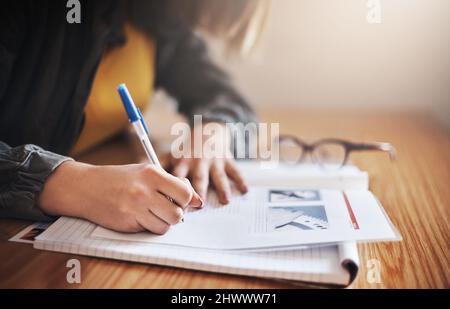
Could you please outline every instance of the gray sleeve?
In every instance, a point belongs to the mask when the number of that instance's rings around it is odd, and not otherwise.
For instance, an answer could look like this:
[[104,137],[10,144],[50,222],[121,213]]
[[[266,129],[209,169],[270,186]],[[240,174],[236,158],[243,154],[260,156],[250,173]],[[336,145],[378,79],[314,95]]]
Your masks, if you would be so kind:
[[192,125],[193,115],[202,115],[204,121],[214,121],[235,123],[240,122],[244,124],[256,121],[256,117],[251,107],[248,103],[232,84],[229,76],[210,59],[205,43],[202,38],[189,29],[181,27],[176,27],[170,31],[158,37],[157,48],[157,85],[164,89],[178,101],[180,113],[186,116]]
[[0,218],[14,218],[41,221],[48,221],[54,218],[45,214],[38,206],[36,201],[39,194],[42,190],[47,177],[62,163],[73,159],[44,150],[37,146],[31,144],[15,147],[11,147],[0,141]]

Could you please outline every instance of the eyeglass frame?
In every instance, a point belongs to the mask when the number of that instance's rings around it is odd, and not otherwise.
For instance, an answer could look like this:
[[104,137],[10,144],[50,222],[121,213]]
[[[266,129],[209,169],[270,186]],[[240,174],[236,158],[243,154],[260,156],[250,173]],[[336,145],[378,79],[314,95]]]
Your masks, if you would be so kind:
[[293,135],[287,134],[283,134],[278,136],[276,142],[280,143],[281,140],[285,139],[289,139],[295,143],[302,148],[302,153],[299,159],[293,164],[299,164],[304,161],[309,152],[309,154],[314,161],[314,156],[311,155],[316,147],[322,144],[337,144],[343,146],[345,150],[345,155],[343,160],[341,164],[338,168],[342,167],[346,165],[351,152],[360,151],[379,151],[388,152],[389,156],[391,160],[395,160],[397,158],[397,154],[396,150],[390,143],[382,142],[369,142],[371,143],[364,142],[358,143],[342,139],[336,138],[330,138],[320,139],[312,143],[308,143],[301,139]]

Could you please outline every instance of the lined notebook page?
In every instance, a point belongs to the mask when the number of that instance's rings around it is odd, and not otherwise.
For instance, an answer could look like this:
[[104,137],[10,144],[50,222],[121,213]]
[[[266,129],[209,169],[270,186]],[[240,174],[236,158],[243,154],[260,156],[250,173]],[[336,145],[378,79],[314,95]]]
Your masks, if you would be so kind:
[[[241,275],[328,284],[348,285],[350,281],[350,273],[341,266],[342,257],[338,246],[321,247],[298,250],[292,250],[269,252],[234,252],[187,248],[105,239],[94,238],[90,236],[96,225],[80,219],[62,217],[58,220],[36,239],[34,246],[39,249],[131,261],[178,267],[182,268]],[[355,253],[356,248],[354,244],[350,244],[353,248]]]

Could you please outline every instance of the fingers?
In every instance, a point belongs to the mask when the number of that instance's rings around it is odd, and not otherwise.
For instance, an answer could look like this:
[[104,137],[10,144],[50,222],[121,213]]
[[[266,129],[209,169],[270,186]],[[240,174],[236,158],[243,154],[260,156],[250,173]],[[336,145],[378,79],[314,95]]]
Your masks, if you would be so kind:
[[196,160],[194,163],[191,171],[191,175],[192,185],[195,191],[199,194],[202,199],[206,199],[207,190],[209,183],[209,169],[210,163],[208,160],[202,159],[204,160]]
[[198,208],[202,208],[204,203],[202,199],[198,193],[193,189],[191,184],[187,178],[186,177],[188,176],[190,169],[190,163],[189,161],[184,159],[179,159],[181,160],[178,160],[173,164],[174,166],[172,170],[172,175],[181,179],[186,182],[189,187],[191,187],[193,191],[193,195],[189,205]]
[[201,199],[187,180],[178,178],[168,173],[161,168],[151,165],[147,165],[142,174],[148,184],[159,193],[172,199],[175,204],[183,209],[188,206],[201,207],[203,203]]
[[140,226],[144,228],[144,229],[156,234],[160,235],[164,234],[169,230],[170,226],[168,223],[158,217],[146,208],[141,214],[136,217],[136,220]]
[[211,178],[212,180],[218,195],[219,201],[223,204],[228,204],[231,194],[231,189],[229,180],[227,175],[225,172],[225,168],[224,163],[217,163],[217,162],[211,166]]
[[190,182],[187,178],[183,178],[182,180],[186,182],[188,186],[192,188],[193,192],[193,195],[189,205],[190,206],[197,208],[203,208],[204,204],[204,203],[202,199],[198,193],[193,189]]
[[181,159],[183,160],[179,160],[174,164],[174,168],[172,170],[172,174],[177,177],[182,178],[186,178],[189,172],[190,167],[188,162],[189,161]]
[[176,204],[182,208],[186,208],[191,201],[193,195],[193,191],[192,187],[182,180],[166,172],[162,169],[158,169],[154,172],[150,172],[149,175],[150,180],[153,184],[158,192],[173,199]]
[[[210,177],[212,180],[218,194],[219,200],[222,203],[227,204],[231,196],[231,188],[229,178],[233,181],[238,189],[242,193],[248,193],[248,188],[244,179],[232,160],[213,160],[212,162],[207,160],[195,160],[192,165],[186,160],[180,160],[173,171],[174,175],[181,177],[191,174],[192,184],[195,191],[198,192],[202,199],[206,197]],[[195,200],[195,193],[192,198]]]
[[170,225],[174,225],[182,221],[184,213],[182,208],[176,205],[167,199],[167,197],[157,192],[153,197],[150,207],[148,207],[149,211],[159,218],[165,222]]
[[234,182],[241,193],[246,193],[248,192],[248,188],[245,181],[240,172],[233,161],[228,160],[225,164],[225,171],[230,178]]
[[204,202],[200,195],[194,190],[194,194],[190,204],[188,205],[196,208],[203,208],[204,206]]
[[[210,160],[202,159],[193,161],[185,160],[179,160],[175,163],[172,171],[175,176],[171,175],[160,169],[156,169],[156,172],[150,173],[157,190],[164,195],[173,198],[175,203],[183,209],[189,206],[200,208],[204,205],[202,200],[206,198],[210,177],[217,192],[219,201],[224,204],[228,204],[232,195],[231,190],[230,179],[235,183],[240,192],[246,193],[248,188],[243,177],[232,160]],[[192,185],[182,176],[191,175]]]

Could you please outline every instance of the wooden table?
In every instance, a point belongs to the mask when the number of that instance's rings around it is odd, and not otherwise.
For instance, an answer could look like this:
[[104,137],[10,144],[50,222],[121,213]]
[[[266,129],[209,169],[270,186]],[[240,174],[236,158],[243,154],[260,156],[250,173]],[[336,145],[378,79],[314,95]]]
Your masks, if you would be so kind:
[[[363,112],[329,111],[293,109],[287,110],[265,109],[260,112],[262,120],[280,123],[282,133],[292,133],[311,139],[331,136],[347,138],[357,141],[387,141],[393,143],[398,151],[398,162],[391,163],[385,154],[370,153],[354,155],[353,159],[361,168],[370,172],[370,188],[381,201],[386,211],[403,237],[403,242],[358,245],[362,269],[352,288],[449,288],[449,233],[448,224],[450,201],[450,139],[448,133],[441,129],[425,114],[409,114],[367,111]],[[66,281],[66,262],[74,255],[34,250],[30,245],[7,242],[9,238],[26,226],[29,222],[2,219],[0,223],[0,287],[26,287],[55,288],[59,287],[170,288],[283,288],[292,286],[266,280],[185,270],[180,269],[78,256],[82,266],[82,284],[70,286]],[[133,162],[123,140],[115,140],[80,158],[85,161],[95,163],[119,164]],[[381,283],[369,283],[366,279],[366,261],[377,258],[381,264]]]

